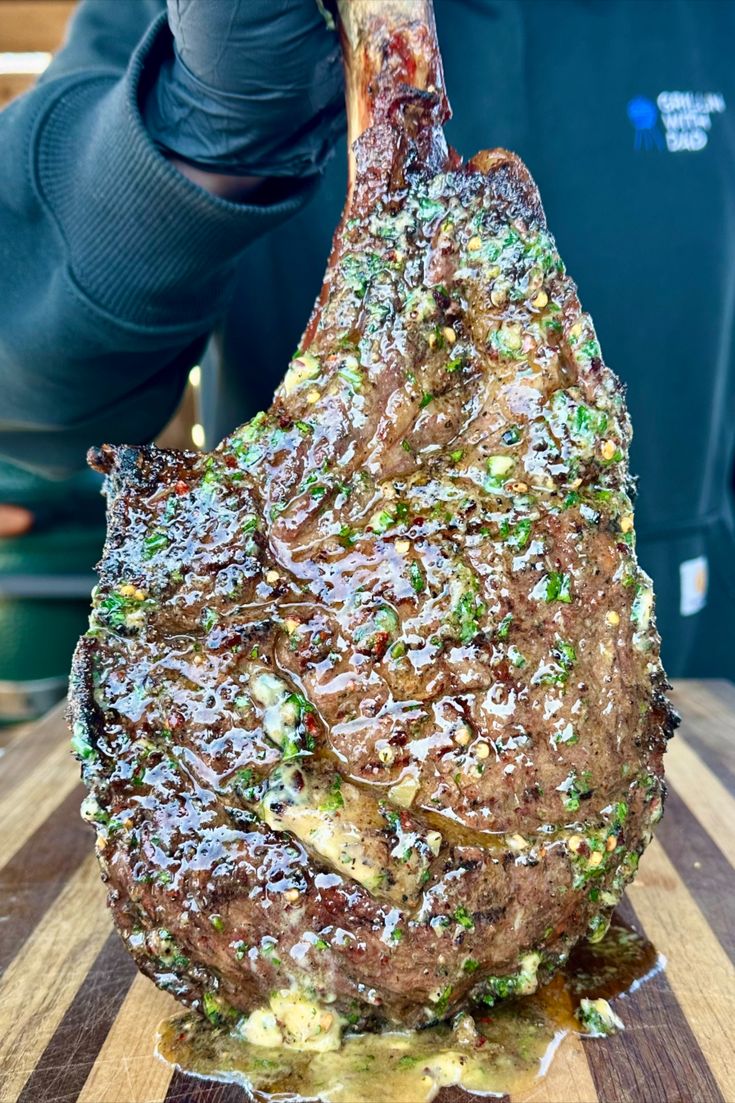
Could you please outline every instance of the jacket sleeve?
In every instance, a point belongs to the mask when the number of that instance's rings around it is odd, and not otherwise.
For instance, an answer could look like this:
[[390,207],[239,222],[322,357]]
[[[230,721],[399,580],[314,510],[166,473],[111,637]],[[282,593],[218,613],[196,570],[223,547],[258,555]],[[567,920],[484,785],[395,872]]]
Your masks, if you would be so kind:
[[176,407],[189,369],[225,308],[237,261],[250,242],[302,206],[314,185],[297,183],[290,198],[272,205],[250,206],[215,198],[181,175],[156,149],[142,124],[139,104],[172,46],[161,0],[84,0],[71,27],[68,42],[39,84],[0,113],[0,144],[5,168],[0,176],[0,249],[3,289],[0,299],[0,458],[58,479],[83,467],[87,446],[107,440],[141,442],[152,439]]

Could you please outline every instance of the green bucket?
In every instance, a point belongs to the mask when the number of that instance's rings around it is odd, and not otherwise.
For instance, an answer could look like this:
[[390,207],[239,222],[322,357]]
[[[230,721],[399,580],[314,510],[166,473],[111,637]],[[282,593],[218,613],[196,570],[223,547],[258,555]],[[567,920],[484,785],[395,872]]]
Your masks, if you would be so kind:
[[[91,591],[96,581],[94,567],[102,552],[104,529],[98,480],[92,486],[84,476],[54,486],[55,495],[30,494],[28,485],[23,495],[9,494],[0,484],[0,500],[21,500],[39,519],[38,527],[23,536],[0,539],[0,724],[19,723],[37,718],[65,695],[72,652],[78,638],[87,628]],[[62,487],[68,492],[63,503],[59,500]]]
[[100,555],[104,536],[103,529],[69,525],[62,525],[51,530],[0,541],[0,724],[16,723],[33,719],[41,715],[65,694],[71,657],[76,641],[87,628],[91,590],[95,582],[93,567]]

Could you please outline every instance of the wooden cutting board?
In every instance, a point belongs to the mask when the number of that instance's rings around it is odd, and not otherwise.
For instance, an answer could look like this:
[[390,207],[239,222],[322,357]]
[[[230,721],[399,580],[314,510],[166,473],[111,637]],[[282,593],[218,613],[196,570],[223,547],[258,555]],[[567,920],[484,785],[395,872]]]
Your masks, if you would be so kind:
[[[78,816],[82,795],[77,766],[71,757],[61,708],[19,735],[0,754],[0,1102],[12,1103],[245,1103],[245,1093],[235,1086],[203,1082],[172,1071],[152,1054],[158,1021],[176,1010],[175,1002],[138,974],[110,923],[93,853],[93,834]],[[615,1005],[627,1029],[611,1040],[566,1039],[548,1075],[528,1099],[538,1103],[726,1103],[735,1100],[735,877],[735,685],[720,681],[679,681],[673,698],[684,719],[667,757],[669,796],[663,821],[623,905],[623,915],[650,938],[668,961],[665,971]]]

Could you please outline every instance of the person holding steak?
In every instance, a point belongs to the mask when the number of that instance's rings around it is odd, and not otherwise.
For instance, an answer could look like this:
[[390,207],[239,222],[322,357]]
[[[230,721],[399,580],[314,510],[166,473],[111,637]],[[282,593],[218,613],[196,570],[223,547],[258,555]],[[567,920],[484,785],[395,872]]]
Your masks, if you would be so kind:
[[[5,285],[0,307],[0,488],[0,533],[13,536],[33,524],[32,482],[75,478],[90,443],[152,440],[175,408],[192,365],[202,362],[204,417],[208,447],[268,403],[295,346],[321,275],[345,190],[343,157],[329,158],[344,129],[339,47],[322,5],[307,0],[81,0],[65,45],[36,87],[0,114],[5,169],[0,185],[0,223]],[[601,0],[434,0],[438,30],[457,117],[447,134],[460,153],[495,144],[519,152],[538,182],[561,251],[574,272],[611,364],[626,382],[635,435],[631,463],[640,476],[637,520],[639,557],[655,582],[665,665],[671,675],[735,676],[730,624],[735,611],[733,465],[735,450],[735,350],[733,346],[735,231],[735,78],[727,46],[735,31],[735,7],[720,0]]]

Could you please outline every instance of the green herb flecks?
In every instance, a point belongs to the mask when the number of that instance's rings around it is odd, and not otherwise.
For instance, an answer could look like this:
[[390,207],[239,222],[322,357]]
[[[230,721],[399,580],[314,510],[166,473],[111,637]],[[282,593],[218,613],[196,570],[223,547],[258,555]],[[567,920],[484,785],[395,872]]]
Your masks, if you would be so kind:
[[511,625],[514,619],[512,613],[508,613],[503,618],[498,625],[495,631],[495,634],[498,639],[503,640],[507,639]]
[[573,769],[562,783],[555,788],[562,794],[562,802],[567,812],[575,812],[579,810],[581,800],[589,798],[592,791],[592,779],[589,771],[583,771],[579,774]]
[[490,456],[487,462],[487,474],[485,480],[485,489],[489,492],[501,490],[509,479],[516,462],[514,457],[501,454]]
[[82,724],[78,722],[74,724],[71,740],[71,747],[75,755],[81,760],[87,762],[97,758],[97,753],[95,749],[88,740],[88,735],[86,727]]
[[577,659],[576,650],[573,645],[557,636],[551,650],[551,662],[542,663],[533,680],[534,684],[563,686],[567,683],[569,675]]
[[294,716],[295,728],[294,732],[286,736],[281,744],[282,758],[284,762],[313,753],[315,746],[315,740],[311,730],[314,725],[315,707],[302,695],[295,692],[286,696],[283,704],[290,707]]
[[343,548],[350,549],[356,542],[357,538],[351,526],[344,524],[340,526],[338,534],[338,539]]
[[267,936],[261,940],[261,954],[277,968],[281,966],[281,960],[278,955],[277,948],[277,940],[271,936]]
[[453,915],[454,919],[459,925],[468,930],[473,930],[475,925],[472,916],[467,911],[464,906],[460,906],[455,909]]
[[340,270],[345,283],[360,299],[364,298],[368,290],[373,283],[387,268],[386,262],[380,254],[374,253],[353,253],[342,256],[339,264]]
[[423,221],[428,221],[442,214],[444,210],[444,205],[439,201],[426,196],[421,196],[418,201],[418,217]]
[[102,621],[112,628],[130,627],[139,623],[141,613],[153,607],[153,600],[146,598],[144,592],[135,588],[132,584],[126,583],[117,591],[113,591],[104,596],[99,602],[95,610]]
[[397,635],[400,623],[398,616],[389,606],[381,606],[375,610],[370,620],[358,628],[355,633],[355,641],[363,653],[371,654],[380,659]]
[[572,602],[571,578],[568,573],[553,571],[544,575],[531,592],[531,597],[536,600],[541,600],[547,603],[558,602],[568,604]]
[[160,551],[166,548],[169,543],[169,538],[167,532],[160,530],[155,530],[144,537],[143,543],[144,547],[143,558],[147,560],[150,559]]
[[434,1004],[434,1011],[437,1018],[443,1018],[446,1014],[453,991],[452,985],[447,985],[439,992]]
[[489,341],[490,347],[496,351],[500,357],[504,359],[519,360],[524,358],[523,343],[523,332],[520,322],[505,322],[497,329],[492,331]]
[[461,644],[469,644],[477,635],[480,629],[480,620],[485,615],[486,609],[485,605],[474,591],[467,590],[459,599],[452,613],[452,619],[457,627]]
[[228,1019],[232,1019],[236,1013],[222,998],[210,991],[206,991],[203,995],[202,1000],[202,1009],[205,1015],[211,1024],[216,1027],[223,1025]]
[[210,607],[206,607],[202,612],[200,620],[201,625],[204,631],[208,633],[214,626],[218,622],[219,616],[216,610]]
[[353,392],[361,392],[364,380],[358,361],[355,357],[348,357],[338,372],[340,376],[349,386]]
[[335,812],[344,807],[344,798],[341,791],[342,779],[340,775],[336,774],[333,779],[328,793],[319,806],[321,811],[329,813]]
[[260,799],[261,789],[254,771],[252,768],[245,768],[239,770],[235,776],[233,787],[242,800],[248,803],[255,803]]
[[530,540],[533,528],[533,524],[531,520],[527,519],[522,519],[516,524],[507,537],[506,542],[512,547],[520,551],[526,548]]
[[624,1028],[624,1024],[612,1009],[607,1001],[601,998],[593,1000],[588,998],[582,998],[575,1015],[587,1033],[593,1036],[607,1036],[616,1033]]
[[412,588],[416,594],[420,594],[426,589],[426,581],[420,565],[414,560],[409,567],[409,577]]

